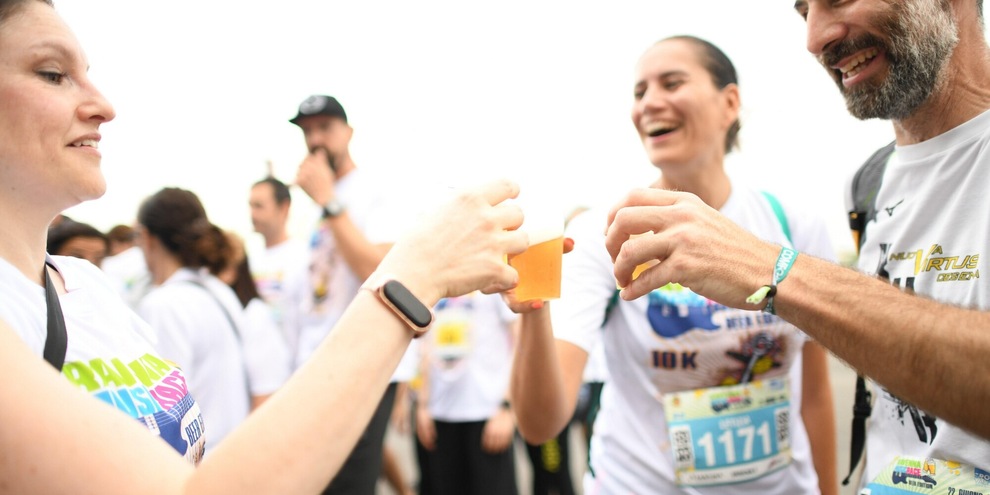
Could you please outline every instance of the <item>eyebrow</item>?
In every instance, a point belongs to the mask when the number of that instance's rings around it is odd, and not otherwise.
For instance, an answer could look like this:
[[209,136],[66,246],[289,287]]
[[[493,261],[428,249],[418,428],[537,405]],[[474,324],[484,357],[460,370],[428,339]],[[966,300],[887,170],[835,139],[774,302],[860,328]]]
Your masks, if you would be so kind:
[[807,1],[805,0],[796,0],[794,4],[794,9],[799,12],[802,8],[806,8],[807,6]]
[[62,57],[67,59],[72,62],[76,62],[77,56],[63,44],[55,41],[47,40],[42,40],[29,47],[34,51],[44,51],[46,50],[55,52]]

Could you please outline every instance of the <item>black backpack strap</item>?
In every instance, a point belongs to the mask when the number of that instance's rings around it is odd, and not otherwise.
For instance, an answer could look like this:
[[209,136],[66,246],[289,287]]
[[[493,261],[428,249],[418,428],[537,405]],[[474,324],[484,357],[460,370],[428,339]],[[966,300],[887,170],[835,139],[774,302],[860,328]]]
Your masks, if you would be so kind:
[[848,213],[849,225],[856,245],[857,253],[865,240],[865,229],[867,224],[875,219],[877,210],[875,204],[876,196],[880,187],[887,162],[894,151],[894,141],[877,150],[855,173],[852,183],[852,195],[853,203],[852,208]]
[[[895,142],[892,142],[877,150],[855,173],[852,183],[853,207],[848,213],[849,224],[857,252],[857,254],[865,241],[865,227],[876,218],[876,196],[879,190],[887,163],[894,151]],[[872,413],[872,395],[867,386],[864,375],[857,375],[851,428],[850,461],[849,473],[842,482],[843,486],[848,485],[865,448],[866,431],[866,421]]]
[[843,486],[848,485],[853,474],[862,456],[865,446],[865,441],[866,437],[865,428],[867,418],[871,415],[872,409],[872,395],[866,385],[864,375],[857,375],[851,434],[850,467],[849,472],[846,477],[842,482]]
[[43,273],[45,282],[47,314],[47,336],[43,352],[44,359],[61,372],[63,366],[67,348],[67,335],[64,318],[61,309],[58,295],[48,271],[50,264],[46,263]]

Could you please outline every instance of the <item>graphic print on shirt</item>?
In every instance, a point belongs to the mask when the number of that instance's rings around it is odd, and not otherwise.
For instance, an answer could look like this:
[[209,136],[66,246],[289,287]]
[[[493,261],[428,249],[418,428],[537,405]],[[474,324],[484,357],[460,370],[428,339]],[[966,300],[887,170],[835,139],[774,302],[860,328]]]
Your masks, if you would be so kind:
[[730,308],[713,302],[676,283],[650,293],[647,314],[653,334],[659,341],[653,352],[655,373],[653,379],[662,396],[669,440],[673,454],[676,480],[681,486],[708,486],[746,482],[759,478],[790,465],[792,459],[790,443],[790,386],[787,371],[800,344],[789,344],[788,338],[801,339],[796,332],[773,315]]
[[469,295],[451,298],[445,298],[439,301],[435,307],[435,321],[431,331],[432,339],[431,355],[436,366],[444,371],[453,371],[463,366],[465,357],[470,354],[472,343],[472,314],[474,310],[473,298]]
[[149,430],[158,435],[188,460],[196,464],[201,460],[205,449],[204,422],[198,405],[188,390],[184,374],[175,364],[150,354],[146,354],[126,364],[119,358],[102,359],[97,358],[87,361],[73,361],[65,363],[62,372],[69,382],[143,423]]
[[309,269],[312,291],[312,312],[318,314],[324,313],[328,309],[330,296],[330,281],[332,280],[336,255],[335,240],[331,231],[326,225],[321,224],[314,232],[311,241],[311,249],[312,255]]
[[[948,283],[973,283],[980,277],[979,264],[980,253],[949,253],[942,244],[934,243],[926,249],[914,249],[893,251],[890,244],[880,244],[880,256],[877,273],[881,277],[888,280],[891,284],[902,289],[914,290],[918,280],[935,276],[935,284]],[[938,432],[938,419],[884,390],[882,398],[884,407],[889,419],[896,420],[907,429],[914,431],[919,442],[932,444]]]
[[[668,370],[696,370],[706,362],[709,368],[701,371],[711,377],[703,386],[727,386],[753,381],[772,371],[784,371],[789,360],[788,356],[789,346],[780,334],[784,326],[777,317],[759,312],[736,310],[713,302],[677,284],[669,284],[650,293],[647,314],[652,330],[662,341],[694,343],[694,347],[687,351],[681,344],[677,346],[678,350],[655,349],[650,357],[654,368]],[[698,354],[704,351],[697,349],[708,349],[704,359]]]

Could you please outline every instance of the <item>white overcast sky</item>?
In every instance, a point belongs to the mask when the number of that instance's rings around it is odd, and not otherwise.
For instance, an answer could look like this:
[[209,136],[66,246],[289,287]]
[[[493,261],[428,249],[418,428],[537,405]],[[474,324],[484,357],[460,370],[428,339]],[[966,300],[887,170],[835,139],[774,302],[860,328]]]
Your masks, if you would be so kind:
[[[805,26],[788,1],[697,0],[436,2],[432,1],[214,1],[56,0],[56,7],[80,39],[91,61],[91,75],[117,109],[117,120],[103,127],[103,164],[109,190],[103,198],[70,209],[67,214],[104,230],[117,223],[131,223],[140,200],[166,185],[191,189],[201,196],[214,223],[252,237],[247,204],[249,185],[264,176],[266,159],[273,161],[276,175],[290,182],[305,150],[299,130],[286,121],[309,93],[331,93],[344,104],[355,132],[351,150],[356,164],[414,193],[430,190],[413,184],[448,186],[501,175],[537,184],[562,212],[580,204],[611,204],[630,187],[645,186],[658,175],[643,152],[629,119],[634,61],[653,41],[674,34],[694,34],[722,46],[738,68],[742,98],[742,151],[729,157],[730,174],[812,208],[826,219],[837,250],[851,249],[842,197],[847,178],[872,150],[893,138],[889,122],[861,122],[849,116],[834,84],[805,49]],[[311,217],[307,197],[295,193],[294,232],[307,231]]]

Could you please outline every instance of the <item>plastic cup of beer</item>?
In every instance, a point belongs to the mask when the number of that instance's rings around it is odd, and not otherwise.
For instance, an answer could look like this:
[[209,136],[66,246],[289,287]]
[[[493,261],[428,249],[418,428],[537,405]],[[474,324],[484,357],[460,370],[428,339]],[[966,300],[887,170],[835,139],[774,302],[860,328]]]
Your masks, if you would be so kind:
[[[635,267],[632,274],[632,280],[637,279],[643,272],[652,267],[660,263],[657,259],[653,259],[640,264]],[[629,239],[631,240],[641,236],[654,234],[652,231],[650,231],[640,234],[636,234],[630,235]],[[616,285],[618,289],[623,289],[617,283]]]
[[515,291],[516,299],[520,301],[556,299],[560,297],[563,247],[563,218],[536,217],[527,213],[527,217],[520,229],[528,233],[530,246],[521,254],[508,256],[508,263],[516,269],[519,275],[519,281]]

